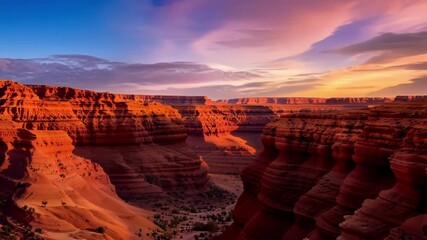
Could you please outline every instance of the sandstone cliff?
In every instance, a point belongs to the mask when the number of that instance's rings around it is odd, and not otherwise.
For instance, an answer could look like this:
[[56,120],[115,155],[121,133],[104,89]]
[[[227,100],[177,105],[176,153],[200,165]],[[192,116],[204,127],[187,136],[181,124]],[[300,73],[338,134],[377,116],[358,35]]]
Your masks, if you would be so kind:
[[395,102],[367,110],[340,111],[334,114],[321,113],[296,114],[267,125],[262,136],[264,149],[250,165],[241,174],[245,190],[239,199],[234,212],[234,222],[223,235],[221,239],[337,239],[398,239],[409,235],[415,239],[424,239],[425,229],[427,176],[425,170],[427,166],[427,137],[426,133],[427,105],[427,97],[417,98],[399,98]]
[[245,98],[225,99],[221,99],[217,101],[218,103],[235,104],[259,105],[278,104],[296,105],[307,104],[377,104],[375,105],[386,103],[394,100],[390,98],[378,98],[366,97],[344,98],[316,98],[294,97],[261,97],[259,98]]
[[74,153],[82,157],[89,159],[102,165],[116,187],[119,195],[126,198],[133,197],[138,197],[142,194],[162,194],[166,191],[185,190],[195,191],[204,189],[207,181],[206,171],[201,166],[201,162],[198,156],[185,145],[185,141],[187,134],[181,117],[177,110],[159,103],[151,103],[129,99],[130,96],[118,95],[66,88],[42,86],[26,86],[10,81],[0,81],[0,115],[9,118],[20,127],[30,130],[63,130],[67,132],[76,146]]
[[311,104],[291,105],[249,105],[221,104],[219,105],[211,105],[197,106],[191,105],[173,106],[182,116],[189,135],[187,142],[193,149],[198,154],[206,161],[209,167],[209,172],[216,173],[238,173],[249,164],[250,161],[254,159],[257,151],[261,150],[262,145],[259,139],[259,135],[266,124],[274,120],[285,116],[292,113],[304,112],[331,111],[344,108],[344,105],[315,105]]
[[[114,96],[114,98],[122,100],[141,101],[146,103],[155,102],[167,105],[203,105],[215,103],[205,96],[178,96],[156,95],[147,95],[125,94],[110,94],[106,93],[107,95]],[[80,90],[68,87],[60,87],[40,85],[27,85],[36,91],[38,95],[46,99],[56,100],[63,99],[72,99],[76,98],[76,94],[78,95],[82,93],[85,94],[93,95],[93,91]]]
[[[42,237],[49,239],[66,239],[70,238],[85,239],[129,239],[134,238],[134,233],[141,229],[145,232],[150,232],[159,228],[146,218],[149,213],[127,204],[117,196],[113,185],[101,166],[87,159],[82,158],[72,153],[73,149],[72,140],[64,130],[28,130],[21,128],[14,122],[9,119],[1,117],[0,122],[0,194],[2,202],[0,217],[11,226],[14,226],[16,232],[24,239],[33,234],[25,225],[30,225],[34,229],[41,228]],[[100,227],[105,231],[104,235],[100,234]]]

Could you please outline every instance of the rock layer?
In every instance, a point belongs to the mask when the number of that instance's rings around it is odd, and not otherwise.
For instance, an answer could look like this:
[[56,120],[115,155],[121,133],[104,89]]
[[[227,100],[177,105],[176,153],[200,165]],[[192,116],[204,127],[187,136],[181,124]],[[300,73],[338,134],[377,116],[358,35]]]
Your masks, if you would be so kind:
[[54,239],[76,238],[93,239],[98,239],[103,236],[95,231],[102,226],[105,231],[104,237],[108,239],[130,239],[140,228],[147,232],[157,229],[156,225],[146,219],[147,213],[122,201],[116,194],[115,189],[109,178],[100,165],[83,158],[79,157],[72,153],[73,149],[72,140],[64,130],[28,130],[18,127],[16,123],[6,119],[0,119],[0,142],[2,146],[0,153],[3,159],[0,168],[1,199],[7,199],[2,217],[11,225],[19,228],[19,224],[30,225],[35,229],[43,228],[43,237]]
[[224,104],[220,105],[190,106],[187,105],[174,106],[182,116],[190,137],[186,141],[193,149],[198,154],[206,161],[209,167],[209,171],[215,173],[238,173],[248,165],[250,161],[255,158],[255,152],[261,150],[262,146],[259,140],[259,135],[266,124],[274,120],[292,113],[303,112],[332,111],[344,108],[344,105],[315,105],[311,104],[291,105],[241,105]]
[[293,97],[271,97],[267,98],[245,98],[225,99],[221,99],[216,102],[222,103],[233,104],[250,104],[255,105],[278,104],[292,104],[290,105],[298,104],[296,105],[305,104],[376,104],[376,105],[390,102],[394,99],[388,98],[378,98],[380,97],[374,98],[363,97],[349,98],[315,98]]
[[30,130],[63,130],[67,132],[77,146],[73,153],[101,164],[109,175],[116,186],[120,197],[140,197],[141,193],[151,194],[159,194],[165,191],[178,191],[185,190],[196,191],[205,189],[207,181],[206,170],[202,169],[200,158],[185,145],[187,134],[181,116],[174,108],[157,103],[149,103],[138,100],[132,100],[129,95],[118,95],[66,88],[42,86],[26,86],[9,81],[0,81],[0,115],[8,118],[23,128]]
[[[420,97],[411,99],[403,99],[367,110],[346,111],[333,114],[319,113],[295,114],[267,125],[263,135],[263,139],[271,139],[269,144],[264,144],[264,150],[251,165],[242,172],[245,190],[235,208],[234,223],[223,235],[222,239],[336,239],[383,239],[389,235],[413,228],[422,227],[422,224],[414,224],[414,218],[421,219],[426,212],[426,192],[425,169],[427,165],[426,143],[427,139],[425,132],[427,113],[427,97]],[[278,155],[262,153],[279,151]]]

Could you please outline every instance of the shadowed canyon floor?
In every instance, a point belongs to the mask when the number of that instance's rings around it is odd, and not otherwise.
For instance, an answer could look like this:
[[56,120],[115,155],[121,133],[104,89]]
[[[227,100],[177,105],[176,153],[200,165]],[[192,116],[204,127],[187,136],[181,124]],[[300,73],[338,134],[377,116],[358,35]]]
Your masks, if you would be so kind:
[[0,237],[8,239],[14,236],[30,239],[195,239],[196,234],[198,239],[304,239],[399,239],[410,236],[414,239],[423,239],[423,228],[426,224],[427,116],[427,97],[369,98],[254,98],[213,101],[203,97],[132,95],[101,93],[64,87],[28,86],[9,81],[0,81]]

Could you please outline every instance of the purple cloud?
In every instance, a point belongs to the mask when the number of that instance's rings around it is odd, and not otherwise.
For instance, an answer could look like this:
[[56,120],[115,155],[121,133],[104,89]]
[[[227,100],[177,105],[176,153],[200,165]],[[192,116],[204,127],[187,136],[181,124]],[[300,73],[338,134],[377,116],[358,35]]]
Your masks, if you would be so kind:
[[331,51],[334,52],[350,55],[360,54],[365,53],[380,52],[377,56],[370,58],[366,63],[385,63],[395,59],[399,58],[427,53],[427,32],[418,32],[414,33],[384,33],[378,36],[366,41]]
[[252,72],[242,71],[226,71],[209,67],[208,65],[189,62],[177,62],[148,64],[115,62],[91,56],[81,55],[55,55],[47,58],[27,59],[10,59],[4,58],[0,59],[0,77],[19,81],[23,83],[32,84],[64,85],[79,88],[108,91],[121,91],[120,88],[133,87],[130,89],[121,89],[124,91],[134,90],[135,91],[147,88],[165,85],[171,85],[178,86],[182,84],[203,84],[232,81],[233,82],[253,80],[261,76]]
[[413,79],[410,80],[410,83],[400,84],[395,86],[389,87],[370,93],[369,95],[374,96],[386,96],[407,95],[426,95],[427,93],[427,76],[417,78]]

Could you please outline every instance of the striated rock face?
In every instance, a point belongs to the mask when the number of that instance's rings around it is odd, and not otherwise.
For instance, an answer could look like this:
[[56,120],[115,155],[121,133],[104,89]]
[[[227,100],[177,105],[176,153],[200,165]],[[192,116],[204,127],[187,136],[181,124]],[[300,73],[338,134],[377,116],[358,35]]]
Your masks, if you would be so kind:
[[186,141],[193,149],[196,153],[202,157],[209,167],[209,172],[216,173],[239,173],[249,162],[255,158],[255,152],[260,148],[259,134],[264,126],[275,118],[277,118],[277,114],[267,107],[261,106],[214,105],[196,106],[187,106],[174,106],[180,113],[184,119],[184,124],[188,130],[189,136]]
[[[210,99],[205,96],[177,96],[155,95],[142,95],[122,94],[118,94],[100,93],[102,94],[109,95],[118,100],[141,101],[147,103],[151,102],[155,102],[167,105],[202,105],[214,103]],[[67,100],[75,99],[78,95],[82,94],[87,96],[97,94],[92,91],[88,91],[75,89],[67,87],[47,87],[44,85],[27,85],[30,87],[40,96],[43,98],[52,100],[59,99],[69,99]]]
[[184,118],[184,124],[188,130],[189,136],[186,141],[193,149],[198,154],[206,161],[209,167],[209,171],[213,173],[240,173],[242,169],[248,166],[249,162],[255,158],[255,153],[263,148],[259,139],[259,135],[266,124],[274,120],[292,113],[318,111],[332,111],[337,109],[341,109],[345,106],[339,105],[251,105],[239,105],[223,104],[221,105],[189,106],[190,105],[174,106]]
[[222,239],[337,239],[383,239],[390,235],[389,239],[397,239],[396,236],[409,236],[421,232],[422,224],[414,222],[423,219],[426,213],[426,178],[425,171],[427,164],[426,142],[427,97],[404,101],[398,101],[368,110],[347,111],[334,113],[312,113],[291,115],[284,119],[268,124],[263,133],[264,150],[251,165],[242,172],[245,189],[236,206],[233,225],[222,235]]
[[119,95],[67,88],[43,86],[34,86],[34,93],[44,102],[52,102],[56,104],[60,102],[68,103],[71,107],[67,108],[85,125],[86,131],[79,131],[74,134],[69,131],[70,135],[76,140],[78,145],[97,145],[104,144],[108,145],[125,144],[136,144],[158,142],[180,142],[185,141],[186,133],[185,127],[181,124],[182,120],[178,112],[171,107],[162,105],[157,103],[145,103],[141,101],[130,100],[126,100],[123,95]]
[[[344,222],[340,224],[342,230],[339,239],[383,239],[390,234],[390,229],[400,226],[403,220],[419,215],[420,212],[426,212],[427,202],[426,194],[427,180],[426,170],[427,164],[427,114],[424,108],[414,109],[419,115],[424,121],[415,121],[406,125],[403,118],[401,122],[401,127],[410,128],[403,140],[402,146],[389,158],[390,162],[390,167],[394,174],[396,182],[392,188],[380,192],[376,199],[371,199],[364,201],[362,207],[356,211],[354,215],[346,217]],[[421,226],[413,226],[418,228],[422,231]]]
[[181,116],[174,108],[157,103],[148,103],[137,100],[129,100],[129,95],[118,95],[66,88],[42,86],[26,86],[9,81],[0,81],[0,114],[14,122],[24,129],[33,130],[63,130],[67,132],[77,147],[73,153],[101,164],[110,176],[113,183],[117,188],[118,194],[123,197],[138,197],[143,193],[161,194],[165,191],[173,191],[179,189],[186,189],[192,191],[203,190],[207,182],[206,170],[201,167],[201,162],[198,156],[185,145],[187,134]]
[[0,195],[2,200],[7,199],[3,214],[0,213],[0,217],[5,218],[9,225],[14,226],[19,230],[21,224],[30,224],[34,229],[42,227],[44,237],[51,239],[65,239],[69,238],[88,239],[100,239],[101,235],[95,230],[102,225],[105,230],[105,239],[131,239],[140,228],[148,232],[158,227],[145,218],[146,213],[140,209],[129,205],[119,199],[109,178],[100,165],[71,153],[73,149],[72,140],[65,131],[57,130],[27,130],[22,128],[16,123],[4,118],[0,118],[0,182],[1,190]]
[[233,131],[250,132],[261,132],[263,127],[268,123],[272,121],[276,116],[274,112],[270,108],[262,106],[245,106],[209,105],[207,106],[176,106],[176,107],[185,119],[185,125],[190,133],[209,135],[216,135],[225,133],[229,133]]
[[[338,225],[345,220],[343,216],[352,215],[355,210],[361,211],[364,208],[358,209],[365,203],[369,203],[364,199],[372,199],[376,198],[381,190],[389,189],[395,183],[397,175],[392,172],[390,168],[390,158],[402,147],[405,137],[409,136],[412,141],[417,140],[408,135],[412,128],[417,125],[426,118],[426,100],[421,101],[405,102],[396,102],[392,104],[382,106],[371,110],[367,121],[366,121],[363,135],[358,140],[355,145],[355,153],[352,158],[357,167],[347,176],[342,185],[337,199],[337,205],[320,216],[317,220],[317,231],[312,239],[317,239],[316,234],[320,235],[320,239],[328,239],[331,237],[336,237],[342,233],[345,234],[345,228],[352,228],[350,223]],[[389,232],[390,230],[387,226],[383,231]],[[373,228],[377,227],[381,228],[381,226],[372,226]]]
[[235,207],[233,217],[234,221],[231,226],[226,229],[221,238],[222,239],[238,239],[241,232],[246,223],[248,223],[259,210],[260,208],[260,204],[257,200],[257,196],[261,189],[261,179],[266,168],[278,156],[278,152],[274,145],[274,138],[276,127],[270,124],[265,127],[262,134],[261,139],[263,146],[261,152],[257,155],[256,160],[251,162],[250,165],[241,172],[241,176],[244,187],[244,191],[239,198]]
[[293,105],[295,104],[299,105],[304,104],[376,104],[380,104],[390,102],[394,100],[390,98],[369,98],[365,97],[351,98],[313,98],[291,97],[270,97],[266,98],[245,98],[225,99],[221,99],[216,102],[222,103],[233,104],[263,105],[272,104],[289,104]]

